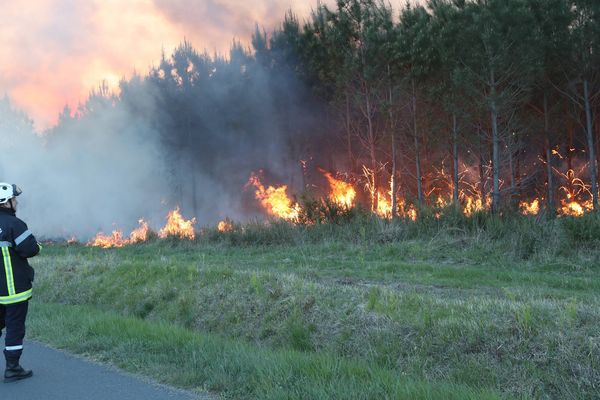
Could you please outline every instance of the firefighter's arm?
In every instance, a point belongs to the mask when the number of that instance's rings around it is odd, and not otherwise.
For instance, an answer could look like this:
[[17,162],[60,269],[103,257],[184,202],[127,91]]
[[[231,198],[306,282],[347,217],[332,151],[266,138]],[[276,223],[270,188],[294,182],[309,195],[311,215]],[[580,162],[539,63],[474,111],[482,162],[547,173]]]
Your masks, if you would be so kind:
[[23,221],[19,221],[13,232],[14,238],[14,249],[21,257],[26,258],[30,258],[36,256],[40,252],[41,248],[38,243],[36,239],[27,226]]

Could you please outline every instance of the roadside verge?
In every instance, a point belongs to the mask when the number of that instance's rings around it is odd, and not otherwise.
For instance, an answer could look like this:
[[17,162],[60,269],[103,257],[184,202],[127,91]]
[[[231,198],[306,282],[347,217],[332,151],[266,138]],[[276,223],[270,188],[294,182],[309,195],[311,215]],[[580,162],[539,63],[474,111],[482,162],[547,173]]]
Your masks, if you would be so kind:
[[159,382],[199,393],[212,392],[217,399],[220,393],[232,399],[362,399],[383,398],[438,399],[500,399],[494,394],[457,385],[437,384],[405,379],[395,371],[373,367],[362,361],[344,360],[330,355],[268,349],[211,335],[202,335],[172,325],[122,316],[90,307],[32,303],[29,324],[29,336],[45,343],[110,364],[129,372],[149,377]]

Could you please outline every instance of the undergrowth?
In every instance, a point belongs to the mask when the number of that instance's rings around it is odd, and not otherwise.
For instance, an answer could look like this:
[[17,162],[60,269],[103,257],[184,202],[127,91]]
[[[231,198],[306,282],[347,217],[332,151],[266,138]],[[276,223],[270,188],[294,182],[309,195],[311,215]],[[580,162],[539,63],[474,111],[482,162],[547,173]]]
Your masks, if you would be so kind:
[[[513,258],[524,260],[560,257],[569,258],[600,244],[600,214],[593,213],[580,217],[565,217],[550,219],[540,216],[523,216],[519,215],[497,216],[483,211],[468,217],[450,207],[441,211],[434,209],[424,210],[416,221],[404,219],[388,220],[379,218],[359,209],[330,211],[328,203],[318,202],[318,218],[314,216],[313,211],[307,211],[302,223],[273,220],[269,222],[251,222],[244,224],[234,224],[232,231],[222,232],[208,228],[197,238],[198,242],[223,243],[236,246],[291,245],[312,244],[326,242],[346,242],[358,244],[381,243],[395,243],[405,241],[430,241],[449,242],[460,248],[471,249],[475,247],[505,254]],[[323,212],[323,206],[332,213]],[[600,261],[596,256],[593,261]]]

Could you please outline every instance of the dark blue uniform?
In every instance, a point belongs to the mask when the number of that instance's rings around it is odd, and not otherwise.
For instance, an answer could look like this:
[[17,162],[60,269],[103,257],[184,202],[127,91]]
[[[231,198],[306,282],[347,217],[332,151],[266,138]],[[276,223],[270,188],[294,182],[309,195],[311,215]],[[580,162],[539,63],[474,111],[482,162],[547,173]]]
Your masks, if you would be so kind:
[[0,248],[1,252],[0,273],[0,334],[6,326],[5,349],[5,356],[16,359],[20,357],[23,347],[23,339],[25,335],[25,323],[28,307],[28,302],[32,295],[32,284],[34,277],[34,271],[27,259],[39,254],[40,248],[34,236],[28,229],[27,225],[17,217],[12,209],[6,208],[0,208]]

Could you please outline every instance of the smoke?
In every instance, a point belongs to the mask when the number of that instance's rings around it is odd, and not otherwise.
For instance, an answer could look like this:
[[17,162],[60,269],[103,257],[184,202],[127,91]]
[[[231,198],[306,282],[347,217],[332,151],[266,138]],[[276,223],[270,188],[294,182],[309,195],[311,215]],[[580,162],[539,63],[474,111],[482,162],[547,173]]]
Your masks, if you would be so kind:
[[295,192],[303,189],[300,161],[310,150],[305,143],[319,143],[313,139],[324,131],[318,127],[323,107],[288,70],[274,71],[247,55],[240,61],[226,61],[201,55],[185,42],[171,57],[161,62],[161,68],[151,70],[146,77],[135,76],[122,84],[118,97],[102,86],[74,112],[66,107],[56,126],[40,135],[35,132],[32,122],[5,99],[0,106],[0,144],[4,154],[0,158],[0,180],[18,184],[25,191],[20,199],[19,214],[39,237],[51,239],[75,237],[86,241],[100,231],[107,233],[119,228],[126,234],[135,228],[142,217],[156,230],[162,226],[169,210],[179,206],[186,218],[196,217],[199,226],[212,226],[226,217],[241,221],[261,215],[252,191],[244,189],[251,172],[265,169],[272,182],[289,184]]
[[74,106],[101,80],[106,80],[113,88],[117,87],[120,78],[134,69],[144,71],[159,57],[161,46],[168,52],[172,51],[184,37],[201,47],[226,53],[234,37],[247,44],[257,22],[269,31],[279,24],[284,14],[290,7],[301,16],[307,15],[315,1],[265,0],[250,2],[239,2],[231,0],[123,0],[33,0],[25,2],[3,1],[0,16],[0,59],[11,61],[0,63],[0,94],[8,93],[14,103],[34,118],[37,130],[48,128],[56,122],[56,115],[66,102]]
[[154,6],[151,0],[130,0],[126,1],[104,0],[34,0],[25,2],[3,1],[0,14],[0,59],[7,61],[0,64],[0,94],[8,93],[14,103],[34,118],[37,130],[41,130],[54,125],[58,113],[65,103],[75,105],[86,97],[88,93],[100,80],[106,80],[113,88],[117,87],[120,78],[134,69],[145,71],[159,56],[161,47],[171,51],[186,34],[167,20]]
[[19,203],[18,214],[39,237],[50,239],[76,237],[85,240],[99,231],[109,232],[118,226],[126,231],[132,229],[140,217],[155,219],[167,211],[160,201],[168,193],[168,185],[165,180],[164,167],[156,133],[141,120],[133,120],[119,108],[103,114],[101,118],[83,119],[59,134],[40,136],[33,132],[32,126],[23,115],[13,110],[7,98],[0,105],[0,134],[3,155],[0,159],[0,180],[18,184],[23,190]]
[[251,171],[265,169],[273,182],[289,184],[295,192],[303,190],[302,174],[298,161],[309,152],[305,144],[322,132],[317,129],[321,104],[303,99],[304,88],[285,74],[276,76],[256,65],[243,77],[238,66],[219,65],[209,72],[214,82],[182,101],[194,125],[185,127],[181,108],[143,79],[135,87],[136,93],[121,93],[119,98],[92,98],[76,111],[68,110],[55,127],[40,134],[40,127],[54,125],[58,108],[85,98],[85,93],[104,78],[110,88],[115,88],[123,74],[134,69],[132,58],[144,69],[157,60],[161,48],[172,49],[182,37],[195,38],[194,43],[225,50],[234,36],[247,41],[258,22],[268,30],[279,24],[285,12],[291,7],[302,16],[314,5],[271,0],[258,3],[236,4],[232,1],[188,1],[134,0],[130,2],[106,1],[38,0],[24,5],[5,5],[0,20],[0,36],[7,45],[0,48],[0,57],[14,61],[0,66],[0,89],[10,94],[0,103],[0,180],[18,184],[25,192],[20,198],[19,214],[38,236],[50,239],[75,237],[85,241],[100,231],[107,233],[118,228],[127,233],[136,227],[139,218],[147,219],[154,229],[161,227],[168,210],[180,206],[186,218],[197,217],[199,225],[211,225],[226,217],[241,220],[259,215],[251,190],[243,191]]
[[[307,16],[312,8],[316,5],[316,1],[268,0],[249,2],[241,2],[234,0],[152,0],[157,8],[166,15],[169,20],[183,28],[194,39],[198,39],[211,44],[215,47],[223,42],[223,32],[227,32],[226,38],[234,37],[248,39],[254,31],[257,23],[270,29],[278,25],[286,11],[291,10],[301,16]],[[326,1],[322,3],[335,3],[332,1]]]

